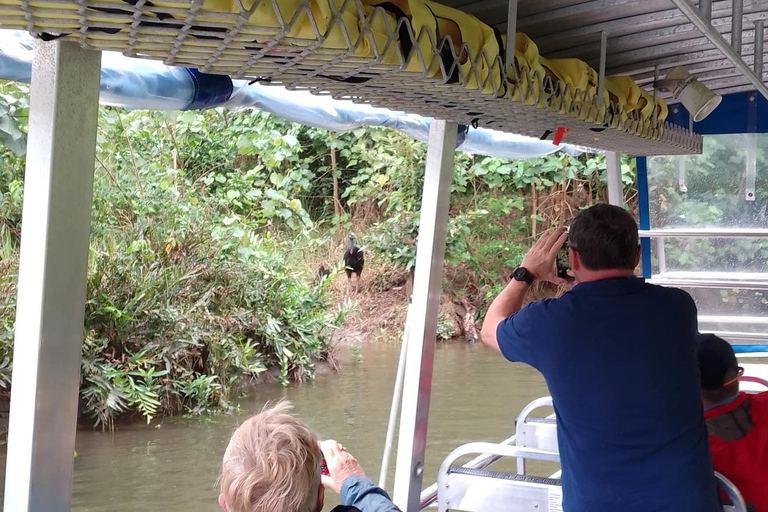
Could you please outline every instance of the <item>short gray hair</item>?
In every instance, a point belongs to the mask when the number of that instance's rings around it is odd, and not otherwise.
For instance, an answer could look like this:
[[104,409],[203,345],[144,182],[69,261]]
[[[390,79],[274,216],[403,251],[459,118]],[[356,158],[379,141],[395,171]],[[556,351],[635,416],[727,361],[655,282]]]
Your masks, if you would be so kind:
[[234,433],[229,443],[224,456],[220,481],[228,512],[316,512],[318,492],[321,479],[321,468],[322,456],[316,435],[304,424],[290,413],[292,406],[289,402],[282,401],[272,406],[268,405],[258,414],[245,421]]

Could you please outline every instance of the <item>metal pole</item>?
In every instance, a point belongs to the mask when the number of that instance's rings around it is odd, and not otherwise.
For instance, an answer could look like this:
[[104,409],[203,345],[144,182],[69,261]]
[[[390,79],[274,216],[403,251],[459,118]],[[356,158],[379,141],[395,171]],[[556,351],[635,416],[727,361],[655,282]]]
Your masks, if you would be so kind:
[[405,512],[418,512],[423,473],[435,347],[438,309],[440,298],[447,226],[455,149],[458,125],[454,122],[434,120],[431,122],[422,202],[412,303],[409,308],[409,322],[403,402],[400,423],[394,491],[394,502]]
[[733,0],[732,5],[732,19],[731,42],[731,46],[737,55],[741,56],[742,52],[742,39],[743,17],[743,0]]
[[653,111],[652,124],[654,128],[657,127],[658,123],[659,104],[658,99],[658,91],[656,85],[659,81],[660,77],[660,68],[657,63],[654,68],[654,75],[653,98],[654,107]]
[[768,86],[762,81],[762,77],[758,77],[744,61],[712,26],[708,20],[704,18],[697,8],[692,5],[689,0],[671,0],[675,5],[697,28],[706,37],[713,43],[734,66],[762,95],[768,99]]
[[754,72],[757,77],[762,78],[763,72],[764,46],[764,20],[757,20],[755,23],[755,34],[754,57]]
[[394,437],[395,427],[402,395],[405,370],[406,355],[408,342],[409,316],[407,313],[397,370],[395,383],[388,424],[378,486],[384,490],[386,487],[388,469]]
[[80,359],[83,331],[100,75],[100,52],[83,50],[74,42],[38,42],[33,63],[27,163],[25,175],[23,216],[14,347],[14,356],[4,504],[4,510],[12,512],[66,511],[70,508],[80,374]]
[[700,0],[699,5],[699,9],[706,20],[711,22],[712,14],[712,0]]
[[518,0],[508,0],[507,34],[506,51],[506,70],[507,76],[514,76],[514,58],[515,54],[516,32],[517,20]]
[[607,31],[601,31],[600,51],[599,74],[598,80],[597,105],[599,106],[603,106],[604,98],[607,51]]
[[605,153],[608,187],[608,199],[610,204],[622,207],[624,206],[623,188],[621,170],[621,159],[620,154],[613,152],[606,151]]

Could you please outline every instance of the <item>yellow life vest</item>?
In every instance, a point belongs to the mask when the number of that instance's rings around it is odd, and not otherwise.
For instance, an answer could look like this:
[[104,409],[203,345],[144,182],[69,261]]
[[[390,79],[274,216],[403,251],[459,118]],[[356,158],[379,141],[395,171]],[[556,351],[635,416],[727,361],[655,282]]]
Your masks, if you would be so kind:
[[[546,73],[540,62],[540,57],[537,45],[525,33],[517,32],[515,39],[515,47],[514,58],[515,72],[520,81],[517,87],[515,87],[512,93],[512,101],[521,101],[522,97],[525,104],[532,105],[538,102],[542,107],[544,104],[544,99],[541,95],[541,84],[546,76]],[[508,76],[511,82],[515,82],[515,76]]]
[[656,102],[656,109],[657,123],[654,127],[653,121],[654,105],[654,100],[653,95],[644,89],[641,89],[641,98],[638,103],[638,107],[640,111],[640,117],[643,123],[644,129],[652,129],[656,127],[663,127],[665,121],[668,115],[668,108],[664,99],[657,97]]
[[557,96],[550,99],[558,105],[561,112],[584,119],[590,117],[590,112],[595,104],[595,97],[597,93],[598,75],[596,71],[583,61],[574,58],[560,59],[547,59],[540,57],[540,62],[546,73],[549,80],[545,84],[545,93]]
[[[409,36],[401,31],[399,41],[402,52],[408,56],[405,68],[409,72],[423,73],[430,78],[446,77],[449,84],[463,81],[468,89],[481,89],[485,93],[491,93],[496,89],[500,89],[501,79],[500,71],[495,63],[500,53],[500,44],[492,28],[472,16],[450,7],[427,0],[363,0],[364,5],[371,7],[381,7],[399,18],[404,17],[410,21],[415,41],[411,41]],[[475,61],[475,70],[472,69],[472,61]]]

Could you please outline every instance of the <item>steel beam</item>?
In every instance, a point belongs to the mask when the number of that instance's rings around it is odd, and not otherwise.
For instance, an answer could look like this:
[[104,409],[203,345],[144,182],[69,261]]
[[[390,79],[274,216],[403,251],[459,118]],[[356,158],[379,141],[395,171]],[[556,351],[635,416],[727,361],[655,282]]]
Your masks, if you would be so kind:
[[624,206],[623,187],[621,171],[621,157],[618,153],[606,151],[605,156],[607,172],[608,188],[608,199],[610,204],[623,207]]
[[80,374],[80,359],[83,331],[100,75],[100,53],[81,49],[75,42],[38,42],[33,63],[27,158],[24,189],[23,216],[14,347],[14,356],[4,504],[4,510],[11,512],[66,512],[70,507]]
[[712,0],[699,0],[699,8],[702,13],[702,16],[707,20],[711,21],[712,17]]
[[412,303],[409,308],[408,317],[409,326],[404,391],[399,434],[394,490],[394,502],[405,512],[418,512],[423,473],[436,337],[438,307],[440,299],[451,186],[458,125],[454,122],[433,120],[431,124],[421,209]]
[[689,0],[671,0],[697,27],[723,54],[727,59],[732,61],[734,65],[745,78],[747,78],[764,97],[768,98],[768,87],[763,83],[762,78],[757,76],[741,57],[709,23]]

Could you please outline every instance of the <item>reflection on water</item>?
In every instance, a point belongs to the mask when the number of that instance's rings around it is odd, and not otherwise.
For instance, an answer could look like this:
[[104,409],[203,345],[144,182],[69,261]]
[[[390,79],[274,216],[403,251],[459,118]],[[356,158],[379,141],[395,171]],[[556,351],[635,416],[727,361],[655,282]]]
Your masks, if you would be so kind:
[[[114,434],[86,431],[78,431],[72,509],[79,512],[118,511],[212,512],[218,510],[216,479],[222,455],[231,432],[241,420],[259,410],[266,401],[284,397],[294,402],[297,413],[322,437],[338,439],[345,444],[374,479],[378,477],[399,347],[383,345],[363,346],[363,362],[346,362],[341,374],[321,377],[315,381],[282,389],[276,386],[263,386],[254,397],[241,403],[242,414],[228,415],[204,421],[166,420],[159,428],[141,425],[123,426]],[[543,378],[532,368],[509,363],[483,346],[458,343],[439,344],[436,354],[433,391],[430,417],[425,485],[433,482],[440,462],[451,450],[464,442],[482,440],[501,440],[513,432],[515,416],[528,401],[547,394]],[[392,461],[389,483],[390,491],[394,465]],[[332,496],[326,510],[337,500]]]

